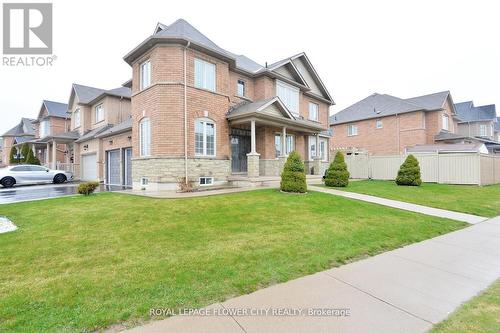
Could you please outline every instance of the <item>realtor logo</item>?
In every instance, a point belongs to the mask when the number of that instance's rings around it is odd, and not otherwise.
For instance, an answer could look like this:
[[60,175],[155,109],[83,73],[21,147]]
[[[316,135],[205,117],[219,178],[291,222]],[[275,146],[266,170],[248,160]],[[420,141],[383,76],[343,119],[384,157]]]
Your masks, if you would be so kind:
[[52,54],[52,3],[3,3],[3,50],[4,54]]

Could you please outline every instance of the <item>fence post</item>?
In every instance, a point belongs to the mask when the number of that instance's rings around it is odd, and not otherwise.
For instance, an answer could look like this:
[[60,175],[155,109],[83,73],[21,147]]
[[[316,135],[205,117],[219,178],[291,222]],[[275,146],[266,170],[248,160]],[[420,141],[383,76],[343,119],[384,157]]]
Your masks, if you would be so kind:
[[437,173],[437,184],[440,184],[440,178],[441,180],[440,173],[440,162],[439,151],[437,151],[436,154],[437,161],[436,166],[437,164],[437,170],[436,175]]

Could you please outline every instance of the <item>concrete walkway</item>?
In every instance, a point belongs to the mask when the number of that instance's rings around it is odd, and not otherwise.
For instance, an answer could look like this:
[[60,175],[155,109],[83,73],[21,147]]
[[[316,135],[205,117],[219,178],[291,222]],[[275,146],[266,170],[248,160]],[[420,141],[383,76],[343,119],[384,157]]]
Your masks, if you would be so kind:
[[[129,331],[137,333],[172,332],[354,332],[425,332],[435,324],[444,319],[459,306],[486,288],[500,276],[500,216],[470,227],[356,262],[277,285],[206,307],[205,311],[218,311],[219,315],[203,316],[177,316],[138,327]],[[219,313],[235,309],[274,310],[304,311],[297,315],[264,315],[256,316]],[[307,316],[309,309],[348,309],[350,316]]]
[[382,205],[390,207],[414,212],[433,216],[451,219],[473,224],[487,220],[488,218],[479,216],[430,207],[421,205],[415,204],[368,195],[332,189],[324,187],[314,186],[309,186],[310,190],[321,192],[353,199]]

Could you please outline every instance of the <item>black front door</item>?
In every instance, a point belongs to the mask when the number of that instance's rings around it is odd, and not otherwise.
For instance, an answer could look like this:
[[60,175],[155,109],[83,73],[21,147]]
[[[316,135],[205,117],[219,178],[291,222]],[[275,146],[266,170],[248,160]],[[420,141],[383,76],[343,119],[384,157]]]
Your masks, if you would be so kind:
[[250,136],[242,135],[232,135],[231,138],[232,167],[232,173],[243,173],[247,172],[247,155],[250,151],[251,145]]

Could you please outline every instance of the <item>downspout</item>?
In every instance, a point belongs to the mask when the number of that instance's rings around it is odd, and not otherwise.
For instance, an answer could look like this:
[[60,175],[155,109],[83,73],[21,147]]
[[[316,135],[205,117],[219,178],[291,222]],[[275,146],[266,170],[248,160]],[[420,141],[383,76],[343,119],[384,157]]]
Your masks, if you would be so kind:
[[187,149],[188,143],[188,137],[187,130],[188,126],[187,121],[187,50],[190,45],[190,41],[188,41],[184,49],[183,61],[184,61],[184,98],[184,151],[185,183],[187,186],[188,182],[188,147]]

